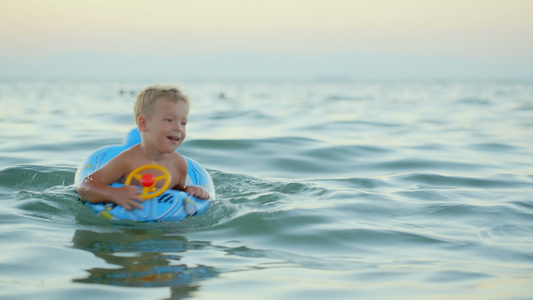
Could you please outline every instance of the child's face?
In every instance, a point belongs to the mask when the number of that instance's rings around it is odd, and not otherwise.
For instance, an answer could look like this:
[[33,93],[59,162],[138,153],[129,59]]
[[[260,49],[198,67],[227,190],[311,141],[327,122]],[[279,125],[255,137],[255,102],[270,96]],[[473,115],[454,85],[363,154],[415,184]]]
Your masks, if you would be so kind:
[[141,130],[145,131],[145,136],[146,142],[150,143],[161,152],[165,153],[175,151],[182,143],[186,136],[186,126],[188,119],[188,115],[189,109],[184,101],[170,101],[164,98],[156,100],[154,108],[149,118],[145,119],[144,126],[141,126]]

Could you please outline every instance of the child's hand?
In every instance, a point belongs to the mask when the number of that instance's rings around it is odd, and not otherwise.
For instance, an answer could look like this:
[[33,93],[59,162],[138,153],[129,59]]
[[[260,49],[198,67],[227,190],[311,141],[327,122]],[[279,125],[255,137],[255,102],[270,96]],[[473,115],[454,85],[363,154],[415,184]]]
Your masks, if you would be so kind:
[[134,208],[142,209],[143,207],[140,202],[146,201],[140,195],[141,192],[138,187],[130,185],[126,185],[115,189],[114,193],[112,198],[114,203],[123,207],[127,210],[131,210]]
[[205,200],[210,198],[210,196],[208,192],[204,189],[198,186],[188,186],[186,187],[185,187],[184,191],[192,196],[197,197],[195,198],[203,199]]

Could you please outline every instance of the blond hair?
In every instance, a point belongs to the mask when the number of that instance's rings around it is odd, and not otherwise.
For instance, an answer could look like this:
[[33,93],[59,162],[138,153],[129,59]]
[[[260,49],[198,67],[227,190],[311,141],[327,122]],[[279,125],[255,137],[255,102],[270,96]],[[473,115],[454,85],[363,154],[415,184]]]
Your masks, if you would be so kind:
[[138,123],[138,117],[142,115],[147,118],[149,118],[154,108],[154,105],[157,100],[163,98],[167,100],[175,102],[182,101],[190,108],[189,98],[181,92],[177,87],[171,86],[166,86],[154,85],[146,88],[140,92],[135,103],[134,114],[135,122]]

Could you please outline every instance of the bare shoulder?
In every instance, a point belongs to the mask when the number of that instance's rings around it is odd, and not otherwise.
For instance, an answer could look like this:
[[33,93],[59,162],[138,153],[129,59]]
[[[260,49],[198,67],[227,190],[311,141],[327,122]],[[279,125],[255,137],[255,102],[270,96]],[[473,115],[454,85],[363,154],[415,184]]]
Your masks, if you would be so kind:
[[176,152],[174,152],[174,153],[172,156],[172,161],[175,168],[181,173],[186,173],[187,171],[187,162],[184,157],[180,154]]
[[130,170],[134,167],[134,162],[138,161],[140,156],[140,149],[139,145],[135,145],[125,150],[120,153],[109,162],[114,161],[116,167],[118,167],[126,172],[132,171]]
[[113,158],[92,175],[100,179],[106,184],[109,184],[118,180],[127,175],[131,170],[133,166],[132,162],[136,161],[138,150],[135,150],[134,147],[128,149],[123,151]]
[[116,157],[126,162],[127,163],[129,159],[138,159],[138,157],[142,154],[140,154],[142,150],[141,149],[140,144],[137,144],[123,151],[118,155]]

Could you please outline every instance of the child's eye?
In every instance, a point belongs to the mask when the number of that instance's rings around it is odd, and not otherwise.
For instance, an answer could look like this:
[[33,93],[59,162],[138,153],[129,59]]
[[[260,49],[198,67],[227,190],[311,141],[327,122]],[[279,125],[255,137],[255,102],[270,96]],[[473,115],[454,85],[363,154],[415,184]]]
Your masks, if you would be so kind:
[[173,120],[169,118],[165,119],[166,122],[172,122]]
[[187,124],[187,122],[181,122],[182,127],[183,126],[186,126]]

